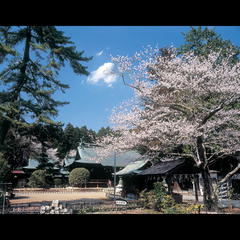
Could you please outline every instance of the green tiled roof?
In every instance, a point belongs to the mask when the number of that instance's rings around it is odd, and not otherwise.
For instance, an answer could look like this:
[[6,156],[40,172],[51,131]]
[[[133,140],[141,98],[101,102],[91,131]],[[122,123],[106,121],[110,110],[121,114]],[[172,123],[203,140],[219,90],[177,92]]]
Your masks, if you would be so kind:
[[120,176],[125,175],[127,175],[133,173],[138,173],[142,171],[139,169],[143,168],[149,164],[150,166],[150,161],[148,159],[144,158],[145,159],[134,161],[136,162],[132,162],[125,167],[125,168],[116,173],[116,175]]
[[65,163],[65,167],[67,167],[71,165],[75,160],[75,157],[66,157],[64,160]]
[[[37,169],[38,166],[40,162],[39,163],[39,158],[35,157],[31,157],[30,156],[28,165],[23,167],[25,169]],[[50,163],[54,164],[54,160],[52,158],[47,158],[49,164]],[[56,170],[58,169],[60,169],[56,167],[52,168]]]
[[[96,150],[97,146],[87,145],[86,145],[82,148],[80,145],[77,149],[78,151],[77,156],[81,159],[75,160],[75,162],[80,163],[85,163],[96,164],[96,160],[100,159],[96,152]],[[119,154],[116,155],[116,166],[119,167],[124,167],[129,163],[141,157],[141,155],[137,153],[137,151],[136,151],[133,150],[129,151]],[[109,157],[106,158],[97,163],[101,164],[104,166],[114,166],[114,152],[112,151],[110,152],[109,153]]]

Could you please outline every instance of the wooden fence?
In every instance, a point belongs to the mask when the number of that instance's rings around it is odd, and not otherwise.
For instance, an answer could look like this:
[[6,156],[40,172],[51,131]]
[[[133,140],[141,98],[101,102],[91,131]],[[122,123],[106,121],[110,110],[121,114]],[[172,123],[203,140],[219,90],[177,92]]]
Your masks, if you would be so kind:
[[[106,212],[110,211],[114,211],[116,210],[116,206],[115,202],[111,201],[102,201],[100,202],[85,202],[71,203],[61,202],[65,208],[70,209],[72,210],[67,212],[74,214],[81,213]],[[40,214],[41,205],[42,206],[50,206],[52,202],[47,202],[43,203],[37,203],[16,204],[12,204],[7,207],[5,207],[5,211],[4,214]],[[142,206],[139,200],[134,200],[136,201],[127,201],[127,209],[132,209],[141,208]],[[125,207],[122,207],[122,208],[118,206],[118,210],[125,210]],[[1,211],[0,211],[1,214],[3,212]]]

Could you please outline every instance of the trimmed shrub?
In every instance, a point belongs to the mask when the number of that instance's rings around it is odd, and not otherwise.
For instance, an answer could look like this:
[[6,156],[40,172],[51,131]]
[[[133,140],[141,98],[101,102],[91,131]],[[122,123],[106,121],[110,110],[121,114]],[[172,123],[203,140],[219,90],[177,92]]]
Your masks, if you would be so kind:
[[90,176],[90,172],[87,169],[83,168],[76,168],[72,170],[69,175],[69,184],[74,185],[80,186],[81,185],[87,182],[88,182]]

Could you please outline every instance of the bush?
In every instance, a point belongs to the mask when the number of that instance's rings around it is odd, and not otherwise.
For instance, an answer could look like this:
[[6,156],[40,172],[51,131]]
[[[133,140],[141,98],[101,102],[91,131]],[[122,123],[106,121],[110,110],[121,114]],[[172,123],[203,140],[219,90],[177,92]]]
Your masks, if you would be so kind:
[[140,201],[142,205],[146,208],[149,208],[154,210],[161,211],[161,210],[163,206],[163,202],[164,198],[163,197],[167,195],[166,189],[163,182],[158,182],[154,183],[154,189],[148,192],[145,191],[147,190],[143,190],[140,194]]
[[164,214],[195,214],[200,212],[200,209],[203,209],[203,204],[191,204],[190,206],[186,207],[184,205],[180,204],[176,204],[175,200],[169,195],[168,195],[164,197],[163,204],[163,208],[162,210]]
[[53,175],[47,173],[47,170],[35,170],[30,177],[28,182],[27,185],[33,188],[49,188],[53,182]]
[[180,204],[176,204],[176,201],[169,194],[168,196],[164,185],[163,182],[157,182],[155,183],[154,184],[154,189],[148,192],[145,191],[147,190],[143,190],[140,194],[140,202],[143,206],[143,207],[163,212],[165,214],[192,214],[197,213],[203,208],[203,204],[193,204],[188,207],[183,206],[185,205]]
[[90,174],[90,173],[87,169],[83,168],[76,168],[72,170],[69,175],[69,184],[74,185],[78,185],[78,186],[85,183],[89,180]]

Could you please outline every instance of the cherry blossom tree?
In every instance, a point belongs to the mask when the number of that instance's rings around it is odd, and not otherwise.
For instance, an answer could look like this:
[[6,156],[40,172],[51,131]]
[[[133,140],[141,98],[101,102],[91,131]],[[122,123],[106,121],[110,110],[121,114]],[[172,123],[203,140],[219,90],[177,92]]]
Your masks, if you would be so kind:
[[240,97],[240,63],[231,64],[231,51],[229,51],[219,64],[218,60],[220,52],[216,53],[211,51],[207,58],[196,56],[192,51],[178,57],[174,47],[162,49],[149,47],[131,57],[127,56],[118,56],[111,59],[115,66],[107,74],[121,76],[124,84],[130,86],[134,91],[134,96],[130,99],[113,108],[111,113],[110,120],[111,125],[118,134],[114,138],[110,135],[101,139],[100,144],[106,147],[101,149],[102,153],[113,149],[119,151],[141,147],[147,149],[148,153],[156,156],[160,153],[168,155],[176,155],[190,157],[194,160],[202,175],[205,208],[210,211],[216,210],[217,207],[213,201],[212,195],[213,191],[209,171],[209,165],[220,158],[230,154],[234,154],[240,150],[240,133],[239,129],[240,119],[239,101]]

